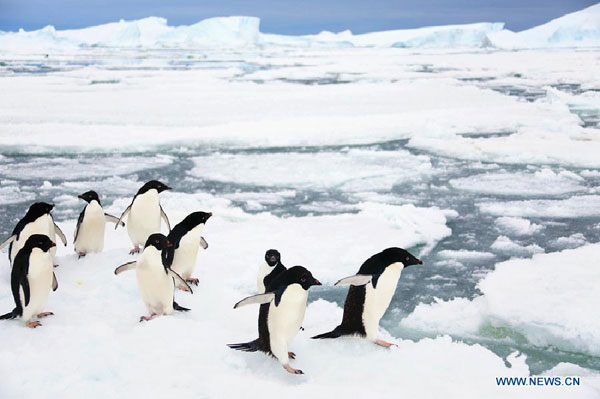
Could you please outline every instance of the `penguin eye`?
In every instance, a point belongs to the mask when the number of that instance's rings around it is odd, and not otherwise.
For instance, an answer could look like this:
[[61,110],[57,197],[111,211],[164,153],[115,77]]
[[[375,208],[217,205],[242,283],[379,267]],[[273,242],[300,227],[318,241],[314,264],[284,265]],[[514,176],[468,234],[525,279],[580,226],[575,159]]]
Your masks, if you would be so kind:
[[406,258],[407,262],[409,259],[408,255]]
[[302,277],[301,280],[301,282],[306,282],[306,277]]

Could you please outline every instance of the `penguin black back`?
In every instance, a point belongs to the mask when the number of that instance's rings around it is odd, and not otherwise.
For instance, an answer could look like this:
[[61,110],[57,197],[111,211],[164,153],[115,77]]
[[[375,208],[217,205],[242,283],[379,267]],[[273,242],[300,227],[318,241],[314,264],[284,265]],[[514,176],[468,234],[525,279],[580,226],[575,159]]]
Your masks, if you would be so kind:
[[172,246],[163,252],[163,262],[170,267],[173,263],[175,251],[179,246],[181,239],[190,231],[200,224],[205,224],[212,215],[212,213],[208,212],[197,211],[192,213],[187,216],[170,231],[167,237]]
[[[337,338],[344,335],[353,335],[366,336],[365,327],[363,323],[363,316],[366,293],[366,284],[357,286],[350,285],[344,306],[343,318],[341,324],[332,331],[312,337],[314,339],[333,338]],[[368,275],[372,277],[370,282],[376,289],[378,280],[387,267],[396,263],[402,263],[405,267],[413,265],[422,264],[423,262],[415,257],[407,251],[401,248],[392,247],[384,250],[368,258],[359,268],[358,275]]]
[[237,344],[227,344],[232,349],[250,352],[261,351],[273,356],[270,346],[270,335],[268,327],[268,317],[270,306],[274,305],[277,306],[286,288],[292,284],[300,284],[303,289],[307,290],[314,285],[321,285],[321,283],[312,276],[311,272],[302,266],[295,266],[279,274],[266,289],[266,292],[275,292],[275,298],[271,303],[260,304],[258,323],[259,337],[253,341]]
[[263,278],[263,283],[265,287],[265,292],[270,292],[266,289],[273,281],[274,279],[287,269],[281,262],[281,257],[280,252],[274,249],[269,249],[265,254],[265,260],[268,265],[272,267],[275,266],[271,272]]
[[[26,225],[36,220],[40,217],[46,214],[49,214],[54,207],[54,204],[50,204],[45,202],[36,202],[30,206],[24,217],[16,224],[12,232],[11,236],[14,236],[16,240],[18,240],[21,232],[22,232]],[[14,242],[13,240],[9,246],[8,253],[9,261],[11,261],[11,255]]]
[[13,267],[11,271],[11,288],[15,304],[15,308],[10,312],[0,316],[0,319],[10,319],[22,316],[23,310],[20,298],[20,290],[22,287],[25,305],[28,305],[30,298],[30,288],[28,279],[30,254],[34,248],[38,248],[45,252],[56,245],[48,236],[40,234],[34,234],[29,237],[23,246],[16,255],[13,263]]

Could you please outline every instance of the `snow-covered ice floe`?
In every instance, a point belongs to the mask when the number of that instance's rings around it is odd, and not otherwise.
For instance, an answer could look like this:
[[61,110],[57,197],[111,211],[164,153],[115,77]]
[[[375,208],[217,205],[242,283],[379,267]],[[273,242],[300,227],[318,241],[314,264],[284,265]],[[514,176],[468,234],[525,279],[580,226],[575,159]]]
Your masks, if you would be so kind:
[[[342,310],[335,303],[319,300],[309,304],[301,332],[290,347],[298,355],[293,364],[307,373],[300,377],[287,374],[276,361],[259,353],[241,353],[230,350],[224,344],[252,338],[256,335],[257,308],[233,310],[232,303],[253,292],[257,264],[261,263],[266,241],[281,249],[286,264],[305,264],[323,281],[330,283],[356,269],[357,260],[373,252],[370,242],[411,246],[440,239],[449,234],[442,211],[407,207],[368,205],[359,214],[282,219],[267,214],[249,215],[230,205],[228,201],[205,194],[189,195],[166,193],[162,203],[175,224],[185,215],[184,209],[201,207],[216,212],[203,233],[210,244],[209,250],[200,252],[197,271],[201,283],[193,295],[176,292],[178,303],[193,309],[188,313],[162,317],[141,325],[137,319],[145,310],[137,290],[134,273],[114,276],[115,266],[129,260],[126,229],[108,230],[105,252],[78,260],[71,247],[59,249],[57,276],[60,289],[51,295],[47,307],[56,315],[44,320],[42,327],[33,331],[25,330],[20,321],[5,321],[3,325],[0,374],[12,376],[2,381],[1,391],[6,397],[35,395],[37,391],[68,398],[166,394],[185,398],[231,396],[262,397],[267,390],[284,390],[286,397],[321,396],[325,390],[357,396],[397,397],[398,389],[419,397],[437,397],[441,394],[451,397],[501,397],[493,377],[528,376],[530,372],[524,355],[513,353],[505,360],[479,344],[469,345],[445,336],[414,341],[397,339],[382,331],[385,337],[397,343],[398,347],[387,350],[355,338],[315,341],[308,338],[339,321]],[[566,364],[548,373],[586,376],[587,384],[574,392],[577,397],[593,397],[597,373]],[[4,256],[0,261],[0,285],[9,286],[9,263]],[[0,308],[12,308],[12,298],[8,290],[0,290]],[[372,239],[357,245],[356,225]],[[576,315],[570,314],[574,334],[584,328]],[[116,212],[129,203],[123,198],[108,208],[108,212]],[[66,232],[75,228],[75,220],[60,223]],[[535,392],[559,396],[560,391],[541,388]],[[435,388],[423,383],[423,375],[436,380]],[[552,287],[537,287],[542,295]],[[323,246],[324,238],[337,237]]]
[[591,244],[579,248],[553,253],[533,255],[532,259],[514,259],[497,264],[495,269],[479,282],[478,287],[482,294],[473,299],[459,298],[428,304],[418,305],[412,314],[401,321],[403,326],[429,332],[448,333],[463,337],[485,335],[482,330],[488,326],[500,329],[507,328],[525,337],[529,343],[542,348],[553,347],[566,351],[583,352],[600,355],[600,319],[594,316],[598,295],[596,283],[600,277],[600,244]]

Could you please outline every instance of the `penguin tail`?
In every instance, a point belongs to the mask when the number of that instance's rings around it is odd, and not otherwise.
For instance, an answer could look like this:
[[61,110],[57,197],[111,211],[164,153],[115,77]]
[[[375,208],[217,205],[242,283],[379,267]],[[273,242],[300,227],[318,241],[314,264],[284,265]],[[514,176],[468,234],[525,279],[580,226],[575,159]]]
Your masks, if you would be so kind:
[[227,346],[235,350],[238,350],[248,352],[255,352],[259,350],[259,346],[258,339],[255,340],[250,342],[244,343],[231,344],[227,344]]
[[177,311],[184,312],[190,311],[190,309],[188,308],[183,307],[178,304],[174,301],[173,304],[173,309]]
[[21,314],[18,307],[12,310],[12,311],[0,316],[0,320],[4,320],[13,319],[19,317]]
[[311,337],[313,339],[332,339],[341,337],[342,335],[346,335],[342,330],[342,326],[338,326],[333,330],[329,332],[321,334]]

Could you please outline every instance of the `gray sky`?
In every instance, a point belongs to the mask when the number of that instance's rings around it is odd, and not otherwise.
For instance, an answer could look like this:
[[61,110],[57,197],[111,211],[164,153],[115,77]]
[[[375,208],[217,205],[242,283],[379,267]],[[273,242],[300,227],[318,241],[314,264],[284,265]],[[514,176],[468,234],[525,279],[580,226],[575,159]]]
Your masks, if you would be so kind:
[[38,29],[53,24],[57,29],[78,28],[126,19],[137,19],[149,16],[159,16],[167,18],[170,25],[192,24],[207,17],[237,15],[248,15],[261,17],[261,32],[289,34],[317,33],[322,30],[338,31],[348,29],[355,33],[436,25],[482,22],[505,22],[508,29],[518,31],[543,23],[560,16],[595,4],[596,0],[387,0],[167,0],[0,0],[0,30],[13,31],[22,28],[29,30]]

